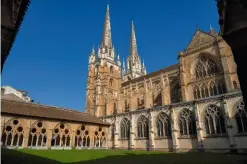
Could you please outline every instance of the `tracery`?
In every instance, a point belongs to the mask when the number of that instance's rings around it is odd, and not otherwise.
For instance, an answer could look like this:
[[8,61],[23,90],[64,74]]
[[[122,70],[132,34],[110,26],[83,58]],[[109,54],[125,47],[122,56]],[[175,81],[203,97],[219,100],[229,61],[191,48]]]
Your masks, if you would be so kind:
[[148,138],[149,134],[148,135],[149,131],[149,127],[148,120],[145,116],[141,115],[138,120],[137,123],[137,133],[138,131],[137,136],[140,138]]
[[224,112],[218,107],[215,105],[209,105],[207,109],[206,109],[204,113],[206,115],[204,116],[205,122],[206,134],[210,135],[215,134],[221,134],[226,133],[225,120],[224,116]]
[[171,135],[171,128],[170,119],[168,115],[165,113],[164,112],[160,113],[157,117],[157,121],[156,123],[157,129],[157,136],[160,137],[170,137]]
[[46,146],[47,142],[47,131],[43,122],[42,121],[38,121],[38,122],[34,124],[31,128],[28,141],[28,146],[35,147],[42,147]]
[[23,126],[20,121],[19,119],[13,119],[6,124],[2,133],[1,142],[2,142],[2,146],[13,146],[22,147],[23,145],[24,135],[24,131]]
[[130,133],[130,122],[127,118],[123,118],[120,125],[120,133],[121,131],[120,135],[121,139],[129,139]]
[[70,146],[70,132],[69,127],[65,124],[62,123],[58,125],[53,129],[52,136],[51,146],[58,146],[63,147]]
[[81,125],[76,131],[75,142],[75,147],[90,147],[90,135],[89,131],[88,127],[87,129],[85,125]]
[[247,131],[247,113],[244,102],[243,103],[243,99],[237,106],[236,113],[235,117],[238,129],[238,132],[241,133],[246,133]]
[[185,108],[180,112],[179,116],[179,120],[180,134],[182,136],[195,136],[196,134],[196,125],[194,115],[189,109]]

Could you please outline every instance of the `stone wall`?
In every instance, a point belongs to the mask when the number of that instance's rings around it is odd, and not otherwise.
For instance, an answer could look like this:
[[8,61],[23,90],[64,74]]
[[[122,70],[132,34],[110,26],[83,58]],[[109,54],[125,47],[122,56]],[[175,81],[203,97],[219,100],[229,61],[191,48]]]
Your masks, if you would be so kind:
[[[201,99],[194,101],[179,103],[146,109],[134,111],[108,116],[102,117],[104,121],[111,124],[109,131],[112,137],[108,143],[112,142],[114,148],[127,149],[138,149],[155,150],[174,151],[178,152],[183,151],[232,151],[236,150],[241,151],[247,151],[247,132],[239,132],[237,125],[236,118],[235,118],[237,109],[242,100],[240,91],[223,95]],[[180,127],[181,114],[184,109],[188,109],[192,113],[195,124],[195,134],[181,134],[181,125]],[[215,125],[216,132],[211,132],[215,129],[205,130],[210,125],[207,125],[207,112],[211,108],[217,109],[222,112],[222,119],[223,123]],[[161,113],[165,113],[169,118],[171,130],[170,136],[158,136],[158,119]],[[148,122],[149,128],[148,133],[148,137],[145,139],[138,137],[138,129],[139,123],[138,121],[141,116],[148,118]],[[121,139],[121,135],[122,131],[121,122],[124,118],[130,121],[129,127],[130,131],[128,135],[128,140]],[[218,126],[222,125],[222,127]],[[114,127],[114,129],[110,129]]]
[[99,125],[82,123],[66,122],[62,121],[50,120],[22,117],[18,117],[10,115],[2,114],[1,119],[1,133],[2,131],[1,140],[1,146],[9,148],[21,148],[44,149],[50,148],[53,149],[64,149],[79,148],[77,149],[86,148],[93,148],[95,147],[104,148],[111,146],[111,142],[108,146],[108,141],[107,137],[108,133],[108,127]]

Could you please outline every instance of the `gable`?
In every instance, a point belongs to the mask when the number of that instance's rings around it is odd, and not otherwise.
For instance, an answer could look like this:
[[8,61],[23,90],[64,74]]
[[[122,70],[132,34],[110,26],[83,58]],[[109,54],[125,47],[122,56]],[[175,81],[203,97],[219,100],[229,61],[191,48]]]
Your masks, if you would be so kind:
[[25,102],[25,101],[14,94],[12,93],[8,94],[4,95],[3,94],[2,99],[13,100],[11,101]]
[[197,30],[194,35],[187,48],[186,49],[186,50],[194,48],[198,46],[209,42],[215,39],[215,37],[204,32],[199,30]]

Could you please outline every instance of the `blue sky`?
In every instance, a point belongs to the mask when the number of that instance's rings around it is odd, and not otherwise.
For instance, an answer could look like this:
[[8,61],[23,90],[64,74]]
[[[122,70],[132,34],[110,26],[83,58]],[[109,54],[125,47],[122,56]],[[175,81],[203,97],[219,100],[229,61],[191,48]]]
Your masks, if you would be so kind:
[[101,42],[105,12],[107,3],[110,3],[110,11],[112,34],[112,38],[115,49],[120,52],[120,59],[128,57],[131,25],[131,20],[134,19],[139,54],[145,61],[146,68],[149,73],[178,62],[177,57],[178,52],[185,49],[192,37],[196,29],[197,24],[202,31],[208,31],[210,24],[217,31],[219,31],[216,3],[214,0],[189,0],[185,1],[177,0],[151,0],[153,1],[141,0],[71,0],[69,4],[67,0],[40,0],[38,1],[32,1],[14,45],[6,62],[3,70],[2,81],[2,85],[8,85],[15,88],[28,91],[28,95],[36,101],[44,104],[64,107],[84,111],[86,86],[88,63],[88,57],[93,45],[96,49]]

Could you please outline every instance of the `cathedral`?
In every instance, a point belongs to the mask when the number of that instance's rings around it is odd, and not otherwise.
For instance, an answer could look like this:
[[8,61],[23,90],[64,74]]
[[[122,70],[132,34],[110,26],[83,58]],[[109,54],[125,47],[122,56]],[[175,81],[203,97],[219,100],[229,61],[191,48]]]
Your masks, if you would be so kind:
[[130,45],[129,57],[121,63],[119,55],[115,53],[111,37],[111,31],[109,6],[107,6],[101,44],[95,52],[94,47],[89,56],[88,75],[86,93],[86,113],[97,117],[111,125],[108,130],[108,147],[123,149],[142,149],[146,150],[183,151],[235,151],[242,152],[247,150],[247,113],[242,98],[241,90],[236,70],[237,69],[231,49],[227,43],[210,27],[209,31],[196,30],[186,49],[178,53],[178,62],[170,66],[154,72],[147,74],[146,68],[138,52],[136,35],[133,20],[131,24]]
[[170,66],[154,72],[147,73],[147,69],[138,51],[134,22],[131,23],[130,46],[129,54],[126,60],[120,61],[120,55],[115,53],[111,37],[111,31],[109,5],[107,6],[103,31],[102,41],[96,52],[93,48],[89,56],[88,72],[86,94],[86,105],[85,112],[81,112],[70,109],[36,103],[27,95],[27,91],[15,89],[13,87],[7,86],[1,88],[1,147],[11,149],[104,149],[157,150],[177,152],[195,151],[226,152],[247,152],[247,113],[243,99],[232,51],[228,44],[211,27],[208,31],[196,30],[186,49],[178,53],[178,62]]

